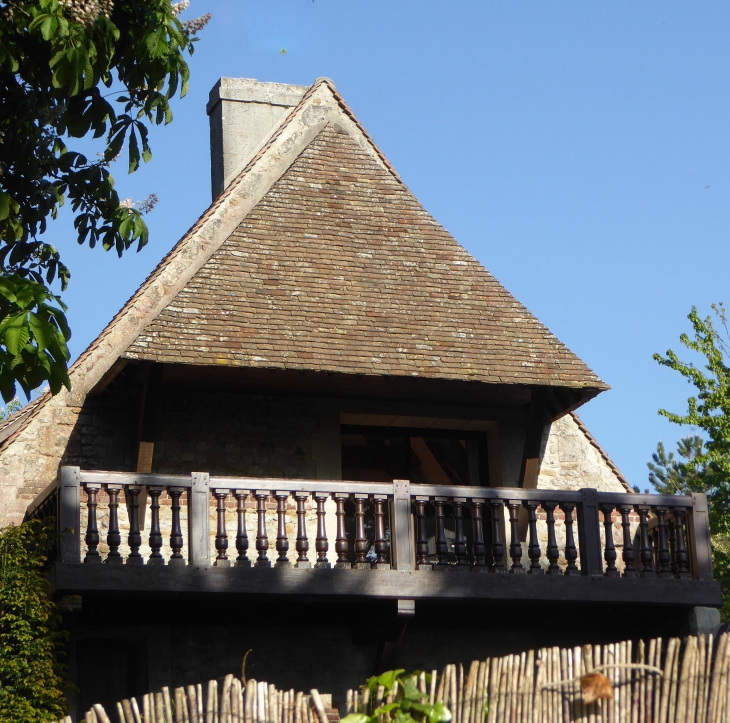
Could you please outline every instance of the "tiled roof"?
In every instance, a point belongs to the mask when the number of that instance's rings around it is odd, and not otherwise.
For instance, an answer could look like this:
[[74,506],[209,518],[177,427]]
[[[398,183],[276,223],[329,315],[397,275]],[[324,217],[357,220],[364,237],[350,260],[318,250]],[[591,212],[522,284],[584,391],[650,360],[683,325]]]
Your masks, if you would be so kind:
[[428,214],[398,178],[337,125],[329,124],[306,148],[232,234],[128,349],[125,356],[162,362],[295,369],[481,381],[485,382],[603,388],[607,386],[521,305]]

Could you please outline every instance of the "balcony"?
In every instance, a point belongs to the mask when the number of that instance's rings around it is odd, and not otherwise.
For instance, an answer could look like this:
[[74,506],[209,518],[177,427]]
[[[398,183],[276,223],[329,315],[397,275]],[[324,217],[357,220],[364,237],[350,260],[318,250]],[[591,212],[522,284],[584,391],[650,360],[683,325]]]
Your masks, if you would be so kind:
[[27,518],[54,515],[61,536],[48,571],[56,595],[206,595],[266,599],[398,600],[405,612],[417,601],[587,602],[689,606],[720,606],[720,586],[713,580],[705,495],[667,496],[600,492],[587,488],[579,492],[412,484],[406,480],[376,482],[214,477],[202,472],[184,476],[88,471],[62,466],[57,480],[28,507]]

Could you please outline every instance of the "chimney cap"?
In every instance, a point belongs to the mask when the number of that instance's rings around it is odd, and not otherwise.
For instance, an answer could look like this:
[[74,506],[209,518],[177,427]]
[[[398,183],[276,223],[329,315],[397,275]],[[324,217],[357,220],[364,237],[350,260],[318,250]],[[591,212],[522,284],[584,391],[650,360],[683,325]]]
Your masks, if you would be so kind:
[[221,77],[211,90],[206,110],[209,116],[216,104],[223,100],[235,101],[247,103],[258,103],[275,106],[293,107],[299,103],[310,86],[259,81],[251,78],[235,78]]

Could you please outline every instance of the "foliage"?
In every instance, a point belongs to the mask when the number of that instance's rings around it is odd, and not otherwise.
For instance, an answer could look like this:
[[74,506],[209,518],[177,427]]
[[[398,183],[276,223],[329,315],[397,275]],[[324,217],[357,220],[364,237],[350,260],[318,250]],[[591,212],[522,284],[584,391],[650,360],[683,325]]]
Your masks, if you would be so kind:
[[55,522],[51,517],[43,521],[35,520],[0,530],[0,723],[40,723],[61,718],[65,713],[65,700],[61,689],[63,667],[58,662],[58,652],[64,636],[58,629],[59,620],[54,603],[48,597],[48,584],[42,573],[47,551],[54,538]]
[[[152,126],[172,122],[171,98],[185,95],[190,71],[183,55],[193,50],[194,35],[207,21],[208,16],[182,23],[176,15],[188,5],[187,0],[174,5],[168,0],[0,0],[0,392],[6,402],[14,397],[17,383],[26,394],[46,381],[54,394],[70,384],[67,373],[69,329],[64,314],[66,308],[50,287],[57,280],[64,291],[71,275],[55,248],[41,239],[50,218],[54,220],[65,201],[70,201],[78,243],[122,253],[135,245],[139,251],[148,241],[148,229],[142,217],[145,209],[119,200],[108,165],[127,147],[129,173],[151,158],[147,130]],[[90,158],[68,146],[70,139],[98,138],[101,150],[98,158]]]
[[663,358],[659,353],[652,356],[657,362],[678,372],[696,389],[696,394],[689,397],[687,414],[676,414],[663,409],[659,413],[674,423],[698,427],[707,437],[704,447],[696,441],[697,437],[686,438],[679,443],[678,452],[686,462],[680,462],[666,457],[663,463],[658,451],[654,458],[657,471],[653,470],[650,462],[650,479],[660,491],[685,494],[704,491],[708,497],[715,574],[723,586],[723,618],[730,621],[730,337],[724,305],[720,303],[711,305],[717,320],[714,324],[711,316],[702,319],[694,306],[688,316],[693,328],[694,339],[683,333],[679,340],[686,348],[704,357],[703,368],[682,360],[670,349]]
[[22,404],[17,397],[10,400],[6,407],[0,407],[0,422],[2,422],[10,416],[22,408]]
[[647,463],[649,470],[649,481],[660,494],[671,495],[705,491],[705,482],[704,478],[705,466],[701,461],[695,467],[695,460],[701,458],[705,452],[703,439],[697,435],[681,438],[677,443],[677,454],[679,459],[675,458],[674,452],[666,452],[663,442],[658,442],[657,451],[652,454],[652,461]]
[[[450,723],[452,716],[450,710],[440,702],[430,703],[428,695],[421,692],[418,687],[419,671],[404,676],[404,669],[397,669],[369,678],[364,687],[370,691],[370,714],[362,713],[352,713],[342,718],[342,723],[380,723],[384,722],[403,723]],[[392,694],[393,702],[386,702],[376,707],[376,692],[382,686],[384,690],[383,700],[387,701]],[[431,674],[425,674],[426,681],[430,684]]]

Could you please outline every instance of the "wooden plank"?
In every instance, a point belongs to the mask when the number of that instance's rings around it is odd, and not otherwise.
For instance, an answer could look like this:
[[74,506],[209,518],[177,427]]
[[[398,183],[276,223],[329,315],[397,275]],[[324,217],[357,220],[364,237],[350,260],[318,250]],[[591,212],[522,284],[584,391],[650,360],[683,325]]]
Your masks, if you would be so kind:
[[695,579],[704,580],[712,580],[713,578],[707,499],[706,495],[702,493],[692,493],[692,506],[689,513],[688,527],[689,551],[692,574]]
[[192,473],[191,478],[191,487],[188,496],[188,556],[190,565],[206,567],[210,565],[209,546],[209,512],[211,496],[210,491],[210,481],[208,473]]
[[519,486],[524,489],[536,489],[540,462],[540,454],[543,436],[547,422],[546,405],[546,396],[543,389],[533,389],[531,399],[528,405],[525,433],[525,439],[519,478]]
[[80,512],[80,469],[76,467],[64,466],[60,469],[59,492],[59,514],[58,527],[61,537],[59,547],[59,560],[63,563],[80,563],[81,555]]
[[413,527],[411,508],[411,497],[410,484],[408,480],[393,480],[393,489],[392,517],[391,536],[391,562],[393,569],[404,571],[414,570]]
[[95,593],[100,594],[162,593],[221,594],[272,598],[281,595],[304,599],[340,598],[406,599],[438,602],[448,600],[505,600],[598,603],[642,603],[660,606],[719,606],[722,599],[718,582],[687,580],[595,577],[491,575],[486,585],[482,575],[444,575],[402,570],[341,570],[327,569],[235,567],[225,568],[181,566],[98,566],[58,563],[51,568],[50,579],[56,593],[63,594]]
[[599,508],[598,495],[596,489],[581,489],[580,494],[581,499],[578,510],[578,525],[581,573],[584,576],[603,576],[603,566],[600,537],[598,512]]

